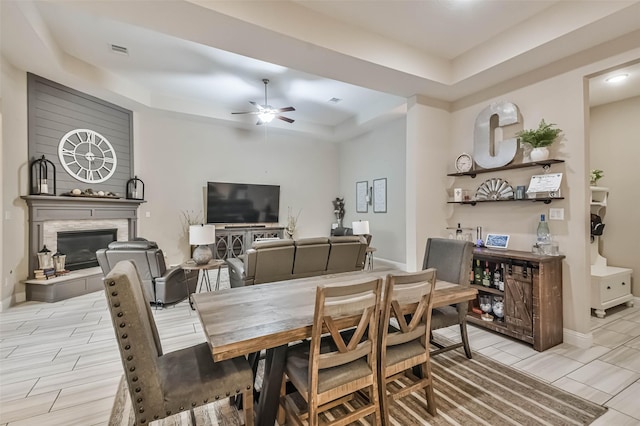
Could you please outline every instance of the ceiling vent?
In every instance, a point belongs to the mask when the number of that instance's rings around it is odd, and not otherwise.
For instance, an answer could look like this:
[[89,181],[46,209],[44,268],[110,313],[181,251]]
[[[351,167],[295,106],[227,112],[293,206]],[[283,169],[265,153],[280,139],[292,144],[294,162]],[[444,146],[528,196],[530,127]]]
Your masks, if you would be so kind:
[[110,45],[112,52],[123,55],[128,55],[128,48],[121,46],[113,44]]
[[342,101],[342,99],[334,97],[333,97],[327,102],[336,103],[336,104]]

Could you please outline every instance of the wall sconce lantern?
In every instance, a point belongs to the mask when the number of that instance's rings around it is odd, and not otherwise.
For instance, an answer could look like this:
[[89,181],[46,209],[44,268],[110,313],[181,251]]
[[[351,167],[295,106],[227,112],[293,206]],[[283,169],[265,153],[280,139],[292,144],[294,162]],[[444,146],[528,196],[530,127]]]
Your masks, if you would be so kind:
[[129,179],[127,182],[126,198],[136,200],[144,200],[144,182],[136,176],[133,178]]
[[56,195],[56,169],[54,164],[43,156],[39,159],[34,160],[31,164],[30,184],[31,190],[31,195]]

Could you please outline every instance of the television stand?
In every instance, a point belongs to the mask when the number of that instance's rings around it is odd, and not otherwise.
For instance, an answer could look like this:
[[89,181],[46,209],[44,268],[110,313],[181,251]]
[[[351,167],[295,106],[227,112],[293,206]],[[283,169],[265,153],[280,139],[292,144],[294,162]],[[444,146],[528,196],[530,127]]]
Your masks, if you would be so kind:
[[235,258],[243,254],[252,247],[253,242],[258,239],[269,238],[284,238],[284,227],[261,225],[242,225],[232,226],[225,226],[224,229],[216,229],[215,243],[212,249],[214,258],[225,260],[231,258]]

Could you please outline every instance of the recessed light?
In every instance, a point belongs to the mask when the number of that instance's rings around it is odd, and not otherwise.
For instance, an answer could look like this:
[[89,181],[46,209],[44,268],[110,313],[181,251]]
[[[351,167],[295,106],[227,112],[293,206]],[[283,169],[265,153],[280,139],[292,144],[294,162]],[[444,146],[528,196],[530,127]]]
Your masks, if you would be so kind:
[[622,81],[628,78],[629,76],[629,74],[619,74],[607,78],[606,77],[605,82],[610,83],[617,83]]

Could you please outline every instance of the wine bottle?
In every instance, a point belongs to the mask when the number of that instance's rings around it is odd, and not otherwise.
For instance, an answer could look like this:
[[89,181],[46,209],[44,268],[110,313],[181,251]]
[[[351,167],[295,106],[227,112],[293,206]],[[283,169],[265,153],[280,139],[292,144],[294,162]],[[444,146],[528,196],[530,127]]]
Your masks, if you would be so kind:
[[486,261],[485,264],[485,269],[482,278],[482,285],[486,287],[490,287],[491,283],[491,273],[490,273],[488,261]]
[[480,265],[480,261],[476,259],[476,266],[474,272],[474,283],[477,285],[482,285],[482,278],[483,274],[482,269]]
[[493,276],[493,287],[496,287],[494,288],[499,289],[499,284],[501,273],[500,275],[500,270],[499,266],[501,266],[497,263],[496,262]]

